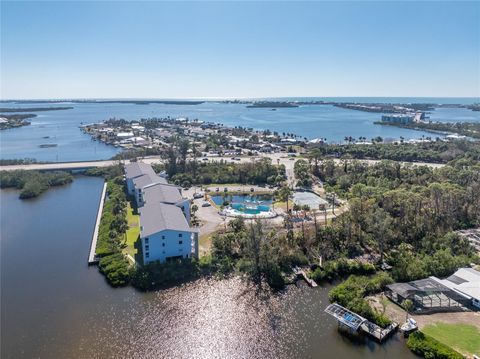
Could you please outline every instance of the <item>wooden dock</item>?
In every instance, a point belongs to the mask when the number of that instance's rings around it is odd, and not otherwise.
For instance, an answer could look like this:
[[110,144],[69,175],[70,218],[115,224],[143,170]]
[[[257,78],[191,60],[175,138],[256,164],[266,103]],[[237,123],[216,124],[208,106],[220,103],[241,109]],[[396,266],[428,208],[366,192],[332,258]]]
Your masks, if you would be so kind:
[[104,186],[102,192],[98,211],[94,230],[88,259],[88,264],[90,265],[98,263],[98,259],[95,255],[98,236],[100,221],[102,216],[104,203],[106,192],[107,187],[107,183],[105,181]]
[[386,328],[382,328],[375,324],[367,320],[360,325],[361,330],[368,334],[372,336],[376,339],[381,342],[397,329],[399,323],[393,322]]

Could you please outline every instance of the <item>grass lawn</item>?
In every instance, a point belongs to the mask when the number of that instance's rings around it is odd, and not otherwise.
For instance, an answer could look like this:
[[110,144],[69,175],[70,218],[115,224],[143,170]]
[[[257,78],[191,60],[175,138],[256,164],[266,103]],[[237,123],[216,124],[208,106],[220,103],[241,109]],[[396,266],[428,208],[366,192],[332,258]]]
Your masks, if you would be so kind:
[[425,326],[422,330],[424,333],[449,346],[454,349],[463,353],[480,355],[480,330],[473,325],[463,324],[450,324],[439,322]]
[[139,219],[139,215],[133,214],[133,209],[128,202],[127,211],[127,220],[129,228],[126,233],[127,238],[126,242],[127,246],[124,250],[125,253],[130,254],[133,258],[137,252],[137,248],[134,248],[134,244],[137,240],[139,236],[140,232]]

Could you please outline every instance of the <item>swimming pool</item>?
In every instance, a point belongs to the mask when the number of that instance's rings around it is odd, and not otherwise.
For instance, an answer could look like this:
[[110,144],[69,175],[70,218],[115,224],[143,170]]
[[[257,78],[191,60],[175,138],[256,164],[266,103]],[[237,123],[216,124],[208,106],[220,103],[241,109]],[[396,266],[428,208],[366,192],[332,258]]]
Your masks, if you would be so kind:
[[272,195],[251,195],[247,194],[243,195],[231,195],[223,196],[218,194],[211,196],[212,201],[218,206],[220,206],[226,202],[230,204],[239,204],[244,205],[249,207],[254,205],[261,206],[267,206],[269,210],[272,200]]
[[231,203],[230,207],[235,210],[246,214],[250,214],[254,215],[259,214],[262,212],[268,212],[270,211],[270,207],[265,205],[256,205],[237,203]]

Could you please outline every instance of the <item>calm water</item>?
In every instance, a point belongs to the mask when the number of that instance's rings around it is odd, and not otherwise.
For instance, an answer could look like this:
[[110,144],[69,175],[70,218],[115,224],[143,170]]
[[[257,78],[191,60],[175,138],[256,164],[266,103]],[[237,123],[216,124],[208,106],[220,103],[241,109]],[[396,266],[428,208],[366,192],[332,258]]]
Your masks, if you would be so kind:
[[[303,137],[312,138],[326,138],[330,142],[342,142],[345,136],[372,138],[378,136],[397,139],[402,136],[407,139],[432,135],[423,132],[372,124],[381,118],[381,114],[343,109],[328,105],[312,105],[295,108],[280,108],[275,111],[261,108],[249,108],[241,104],[227,104],[216,102],[207,102],[200,105],[171,105],[157,104],[141,105],[112,103],[108,104],[80,103],[69,104],[75,109],[61,111],[39,112],[38,117],[31,119],[32,125],[0,132],[0,157],[4,159],[29,157],[45,161],[69,161],[107,159],[117,153],[118,149],[92,140],[78,129],[81,124],[97,122],[113,117],[135,120],[150,117],[186,117],[221,123],[230,126],[242,126],[288,133],[292,132]],[[376,98],[324,98],[324,100],[370,102],[428,102],[451,103],[474,103],[479,99]],[[480,121],[480,113],[464,109],[438,109],[430,115],[432,120],[445,121]],[[56,106],[56,104],[25,104],[1,103],[0,107],[9,107]],[[39,148],[40,144],[57,144],[57,147]],[[297,100],[307,100],[298,97]]]
[[68,186],[51,190],[34,200],[22,201],[18,199],[18,191],[0,191],[1,207],[1,358],[8,358],[203,358],[413,358],[401,339],[394,338],[381,347],[370,340],[360,344],[338,334],[336,323],[322,312],[327,304],[327,288],[290,287],[284,294],[269,297],[256,294],[238,279],[218,281],[204,280],[170,290],[145,294],[131,288],[113,289],[108,286],[96,268],[87,266],[86,262],[102,184],[100,179],[79,177]]

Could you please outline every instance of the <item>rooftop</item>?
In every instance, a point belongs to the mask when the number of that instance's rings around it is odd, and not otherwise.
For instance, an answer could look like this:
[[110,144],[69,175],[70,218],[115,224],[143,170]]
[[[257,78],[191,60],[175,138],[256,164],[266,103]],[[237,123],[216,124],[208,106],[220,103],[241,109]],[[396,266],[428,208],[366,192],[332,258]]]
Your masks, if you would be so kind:
[[141,230],[140,234],[142,238],[149,236],[164,230],[172,230],[189,232],[193,232],[188,223],[180,208],[173,205],[158,203],[151,203],[139,209],[140,215],[140,226]]
[[160,177],[155,174],[153,175],[149,174],[145,174],[140,176],[133,179],[133,183],[135,187],[136,188],[141,189],[145,187],[146,186],[159,183],[166,183],[166,181],[164,178]]
[[177,203],[183,199],[179,190],[179,188],[173,185],[162,183],[155,183],[157,184],[150,185],[144,188],[144,198],[145,204],[156,203],[169,203],[173,204]]
[[143,175],[147,174],[152,175],[156,175],[156,174],[152,167],[148,164],[146,164],[142,162],[134,162],[126,165],[125,166],[125,171],[126,177],[127,179],[131,179]]

